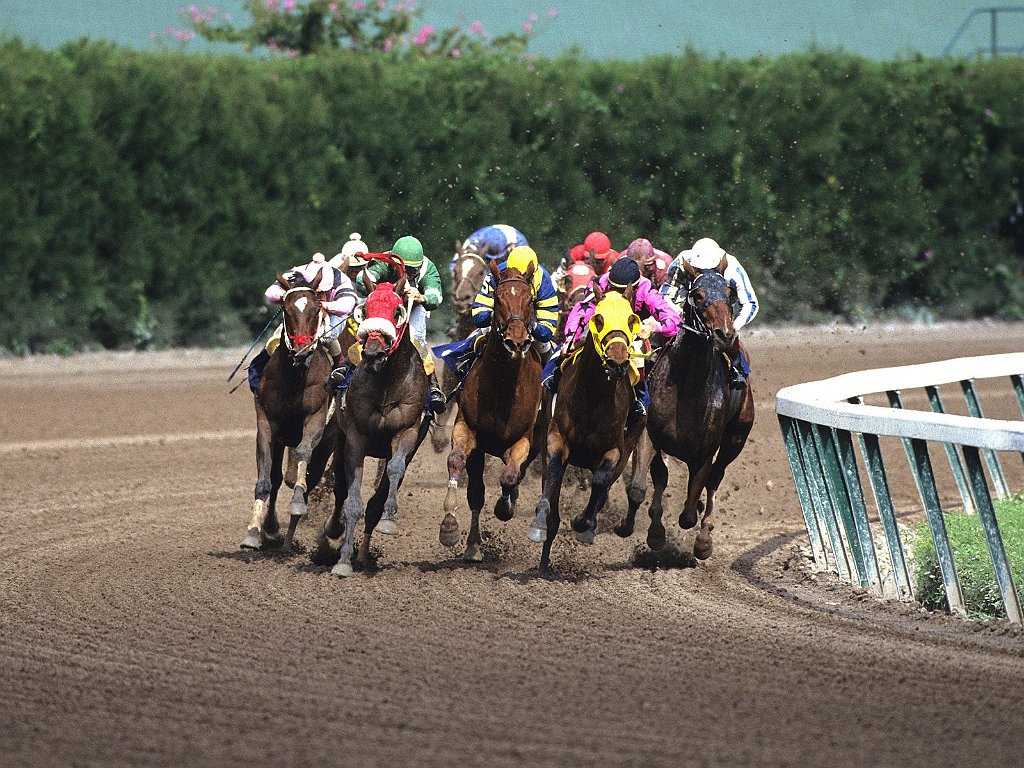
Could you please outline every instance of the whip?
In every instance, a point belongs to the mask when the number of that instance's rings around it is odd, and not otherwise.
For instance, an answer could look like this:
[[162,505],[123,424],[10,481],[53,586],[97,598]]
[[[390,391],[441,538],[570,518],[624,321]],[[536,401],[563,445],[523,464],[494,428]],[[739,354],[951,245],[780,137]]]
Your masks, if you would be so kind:
[[234,376],[242,366],[248,356],[259,342],[265,333],[283,312],[283,308],[278,310],[261,331],[244,354],[242,358],[228,377],[226,381],[230,382]]

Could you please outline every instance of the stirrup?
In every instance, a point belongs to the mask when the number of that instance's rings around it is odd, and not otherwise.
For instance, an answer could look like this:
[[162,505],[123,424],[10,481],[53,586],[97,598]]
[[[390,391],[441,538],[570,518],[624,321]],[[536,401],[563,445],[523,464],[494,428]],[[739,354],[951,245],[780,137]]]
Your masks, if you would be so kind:
[[746,377],[744,376],[742,372],[735,368],[732,368],[732,377],[730,383],[730,388],[734,390],[741,390],[746,389],[747,385]]
[[428,396],[428,408],[432,413],[437,414],[444,413],[447,405],[447,401],[443,393],[439,388],[431,387]]

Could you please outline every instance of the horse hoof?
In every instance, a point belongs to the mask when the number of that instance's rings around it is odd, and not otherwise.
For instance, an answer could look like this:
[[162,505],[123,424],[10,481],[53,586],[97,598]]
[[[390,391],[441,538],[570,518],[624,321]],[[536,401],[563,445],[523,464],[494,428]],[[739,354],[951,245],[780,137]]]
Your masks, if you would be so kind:
[[440,526],[439,536],[439,540],[442,545],[449,548],[454,546],[460,541],[459,526],[455,517],[449,513],[445,515]]
[[494,514],[497,519],[503,522],[507,522],[513,518],[515,512],[514,508],[504,496],[500,496],[495,505]]
[[646,538],[647,546],[654,551],[659,551],[664,548],[666,541],[666,534],[663,525],[662,527],[649,529]]
[[257,550],[261,549],[261,540],[259,530],[252,528],[248,529],[246,537],[240,545],[241,549]]
[[376,526],[375,531],[381,534],[395,536],[399,534],[399,526],[395,520],[387,519],[381,519]]
[[463,558],[465,562],[479,563],[483,561],[483,555],[479,547],[475,545],[467,547]]
[[702,542],[701,537],[699,537],[695,540],[693,553],[695,558],[699,560],[707,560],[713,555],[713,542],[709,539],[706,543]]
[[536,543],[544,543],[547,536],[547,529],[539,527],[534,523],[529,527],[527,536],[529,540]]
[[332,575],[342,578],[344,578],[352,576],[354,572],[353,567],[350,563],[338,562],[331,571]]
[[687,530],[693,528],[697,522],[697,514],[696,509],[690,517],[685,510],[679,515],[679,525],[682,529]]
[[614,531],[620,538],[628,538],[634,533],[634,526],[621,523],[619,525],[615,526]]
[[595,531],[591,529],[577,532],[577,541],[583,544],[588,545],[593,544],[595,537]]

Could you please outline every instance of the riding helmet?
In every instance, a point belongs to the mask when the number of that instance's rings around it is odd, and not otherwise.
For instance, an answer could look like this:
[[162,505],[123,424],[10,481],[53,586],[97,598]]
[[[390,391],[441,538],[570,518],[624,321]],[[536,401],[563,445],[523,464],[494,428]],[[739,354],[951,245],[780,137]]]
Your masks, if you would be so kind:
[[417,268],[421,266],[424,259],[424,253],[422,245],[418,239],[412,236],[404,236],[397,240],[391,250],[390,253],[401,258],[407,268]]

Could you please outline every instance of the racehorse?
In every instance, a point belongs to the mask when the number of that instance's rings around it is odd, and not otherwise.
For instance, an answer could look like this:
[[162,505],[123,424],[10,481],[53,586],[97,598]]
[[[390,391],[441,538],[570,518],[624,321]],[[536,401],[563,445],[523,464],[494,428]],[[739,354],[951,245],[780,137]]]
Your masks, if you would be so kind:
[[496,286],[491,326],[484,342],[481,355],[470,370],[458,398],[459,408],[452,435],[452,448],[447,461],[450,480],[444,504],[445,515],[439,533],[440,543],[451,548],[459,541],[459,526],[454,514],[459,475],[468,469],[467,499],[472,517],[464,559],[473,562],[481,561],[479,519],[484,500],[483,468],[486,454],[501,457],[506,466],[500,478],[502,493],[493,511],[499,520],[506,521],[514,516],[519,484],[526,468],[538,452],[540,435],[535,435],[541,398],[541,359],[533,345],[534,264],[523,273],[512,267],[500,272],[492,259],[488,264]]
[[278,536],[279,527],[275,509],[277,495],[283,479],[282,468],[285,447],[290,447],[290,464],[287,481],[295,489],[289,506],[290,520],[284,543],[285,550],[291,549],[296,524],[306,514],[308,493],[322,477],[331,449],[333,430],[327,426],[331,397],[324,385],[331,370],[331,358],[320,343],[324,320],[317,289],[322,273],[318,272],[311,284],[294,285],[278,274],[277,281],[284,289],[282,339],[267,362],[254,397],[257,417],[257,464],[258,474],[252,518],[241,548],[258,549]]
[[474,245],[457,241],[453,264],[453,286],[452,297],[456,318],[448,334],[452,340],[458,341],[466,338],[474,329],[471,319],[473,303],[482,286],[488,271],[489,260],[480,254]]
[[559,308],[558,323],[555,335],[555,341],[560,344],[564,339],[564,327],[569,315],[574,307],[584,299],[596,274],[594,268],[588,264],[581,262],[574,262],[562,278],[558,287],[559,295]]
[[[647,375],[652,406],[647,420],[647,436],[637,449],[637,468],[626,491],[630,502],[626,516],[614,531],[625,538],[633,533],[635,514],[646,493],[646,475],[648,464],[655,489],[649,510],[651,520],[646,543],[655,551],[665,545],[662,497],[668,482],[668,471],[663,452],[685,462],[688,468],[688,494],[678,521],[684,530],[696,526],[699,512],[704,511],[693,548],[694,557],[703,560],[711,556],[713,548],[712,536],[715,495],[728,465],[741,453],[754,422],[754,400],[751,386],[738,391],[730,388],[728,352],[735,337],[728,284],[723,276],[727,263],[724,255],[718,267],[702,271],[682,262],[689,285],[683,310],[684,325]],[[706,489],[706,504],[700,499]]]
[[364,459],[369,456],[387,460],[386,469],[380,476],[375,492],[367,504],[364,531],[357,560],[366,562],[372,532],[381,524],[382,533],[397,533],[398,492],[408,465],[428,431],[429,421],[425,411],[428,383],[421,356],[412,343],[408,326],[408,312],[402,301],[405,285],[404,274],[396,286],[381,282],[366,300],[358,333],[363,342],[361,357],[348,387],[344,406],[335,414],[340,433],[335,454],[334,509],[325,524],[313,561],[328,564],[339,547],[338,560],[331,573],[344,577],[351,575],[355,528],[363,511],[361,488]]
[[544,573],[549,567],[551,546],[559,527],[559,495],[567,463],[593,471],[591,491],[586,509],[572,520],[572,527],[581,543],[592,543],[596,532],[596,516],[607,500],[609,489],[621,473],[643,430],[643,418],[625,427],[634,397],[631,380],[635,370],[630,361],[630,348],[640,328],[640,319],[632,310],[632,287],[624,295],[613,291],[605,293],[594,283],[596,306],[589,324],[589,334],[565,363],[552,417],[547,430],[547,463],[543,483],[543,491],[528,535],[531,540],[544,543],[539,568]]

